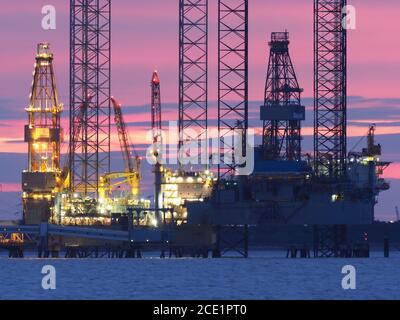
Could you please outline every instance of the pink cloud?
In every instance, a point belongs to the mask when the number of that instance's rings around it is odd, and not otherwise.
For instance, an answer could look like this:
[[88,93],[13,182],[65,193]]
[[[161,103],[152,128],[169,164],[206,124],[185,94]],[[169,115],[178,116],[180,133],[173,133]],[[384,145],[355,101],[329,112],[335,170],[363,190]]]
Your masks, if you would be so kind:
[[383,177],[389,179],[400,179],[400,163],[392,163],[386,168],[384,172]]
[[18,192],[22,191],[20,183],[4,183],[0,182],[0,192]]

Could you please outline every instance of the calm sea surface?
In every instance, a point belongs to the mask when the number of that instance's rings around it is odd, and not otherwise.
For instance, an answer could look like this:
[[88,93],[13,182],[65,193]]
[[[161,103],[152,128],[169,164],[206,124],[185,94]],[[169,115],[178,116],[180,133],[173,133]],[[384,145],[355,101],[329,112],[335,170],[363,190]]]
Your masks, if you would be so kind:
[[[16,259],[0,258],[0,299],[189,299],[400,299],[400,254],[394,252],[389,259],[382,258],[382,253],[375,252],[370,259],[286,259],[283,252],[273,252],[257,251],[251,253],[251,257],[247,259],[236,258],[204,259],[185,258],[181,259],[161,259],[149,256],[142,259],[41,259],[32,258]],[[343,290],[341,283],[344,276],[341,272],[344,265],[353,265],[356,269],[356,290]],[[53,265],[56,271],[56,290],[46,290],[42,289],[42,268],[46,265]]]

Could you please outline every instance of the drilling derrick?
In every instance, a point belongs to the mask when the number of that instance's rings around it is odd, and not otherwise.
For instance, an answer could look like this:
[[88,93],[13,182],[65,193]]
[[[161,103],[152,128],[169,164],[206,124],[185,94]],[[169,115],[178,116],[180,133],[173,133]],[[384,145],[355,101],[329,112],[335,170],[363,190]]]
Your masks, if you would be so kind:
[[[218,48],[218,121],[219,145],[218,178],[220,179],[231,178],[235,173],[237,168],[244,163],[239,163],[238,158],[246,158],[246,147],[248,123],[248,0],[218,0]],[[242,140],[239,143],[234,140]]]
[[347,75],[346,64],[346,30],[342,23],[346,17],[344,9],[347,0],[314,0],[314,7],[314,92],[314,169],[316,177],[337,180],[343,179],[346,174],[346,104],[346,79]]
[[182,169],[186,161],[182,161],[181,157],[188,156],[193,164],[208,162],[207,134],[208,100],[207,88],[208,74],[208,0],[180,0],[179,11],[180,22],[179,27],[179,135],[180,165]]
[[72,192],[79,193],[84,197],[89,196],[97,198],[98,194],[100,177],[104,174],[110,172],[110,120],[111,116],[110,93],[110,75],[111,5],[110,0],[71,0],[70,61],[70,133],[70,150],[69,154],[70,178],[70,188]]
[[59,182],[60,168],[60,146],[62,134],[60,123],[60,114],[62,110],[62,104],[59,103],[54,71],[53,64],[53,55],[50,51],[49,44],[45,43],[38,44],[29,105],[26,109],[28,116],[29,124],[25,126],[25,140],[28,144],[28,168],[22,175],[23,204],[24,220],[26,224],[37,224],[50,218],[55,192]]
[[301,105],[301,93],[303,90],[299,86],[289,53],[289,36],[288,32],[275,32],[271,34],[271,41],[269,42],[270,52],[265,91],[264,105],[261,108],[260,112],[263,123],[263,155],[265,159],[299,161],[301,157],[301,120],[305,120],[305,107]]

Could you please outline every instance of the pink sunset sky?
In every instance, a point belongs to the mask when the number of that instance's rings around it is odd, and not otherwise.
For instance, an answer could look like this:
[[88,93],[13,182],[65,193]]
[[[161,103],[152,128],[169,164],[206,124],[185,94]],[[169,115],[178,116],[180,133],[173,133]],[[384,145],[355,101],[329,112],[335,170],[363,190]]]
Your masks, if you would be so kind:
[[[150,99],[150,78],[153,70],[158,69],[162,83],[162,99],[164,104],[168,103],[170,107],[163,115],[164,120],[177,120],[178,82],[178,0],[114,0],[112,6],[112,82],[112,93],[126,108],[126,119],[132,127],[131,136],[136,144],[144,143],[145,132],[148,128],[149,114],[146,109]],[[375,122],[378,126],[377,136],[389,161],[400,162],[400,154],[398,146],[400,139],[400,39],[398,35],[400,28],[400,0],[348,0],[356,9],[356,30],[350,30],[348,34],[348,94],[354,98],[349,100],[349,136],[356,140],[365,134],[369,123]],[[26,145],[21,142],[23,138],[23,126],[26,122],[24,108],[27,104],[32,75],[36,43],[43,41],[50,42],[55,58],[56,75],[60,98],[65,106],[63,125],[68,128],[69,30],[69,0],[19,0],[4,2],[0,14],[0,52],[2,64],[0,74],[0,151],[5,155],[11,153],[26,154]],[[249,0],[249,99],[254,102],[261,101],[263,97],[268,49],[267,42],[271,32],[288,30],[291,38],[290,49],[300,84],[304,89],[303,97],[308,98],[305,103],[308,109],[312,109],[313,83],[313,0]],[[217,90],[217,0],[209,0],[209,85],[210,115],[215,114]],[[44,31],[41,27],[42,7],[49,4],[54,5],[57,11],[57,30]],[[4,178],[0,171],[0,181],[17,188],[20,168],[15,168],[15,179]],[[393,179],[400,179],[400,165],[394,164],[386,171],[386,176]],[[307,138],[312,136],[312,112],[302,131]]]

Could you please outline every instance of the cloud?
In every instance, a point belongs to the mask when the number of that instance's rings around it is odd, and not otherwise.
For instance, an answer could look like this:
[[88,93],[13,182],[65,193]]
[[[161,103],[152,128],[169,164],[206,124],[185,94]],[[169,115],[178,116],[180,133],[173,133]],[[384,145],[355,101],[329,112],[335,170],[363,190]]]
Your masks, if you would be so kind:
[[400,162],[391,163],[385,170],[383,176],[384,178],[389,179],[399,179],[400,181]]
[[[366,136],[368,128],[371,123],[377,124],[376,136],[379,137],[389,135],[399,136],[400,132],[400,120],[399,115],[400,103],[400,99],[366,98],[359,96],[354,97],[352,95],[348,100],[348,128],[347,132],[350,143],[352,137],[358,138]],[[27,116],[25,110],[21,115],[18,111],[14,114],[11,109],[10,112],[0,116],[0,150],[11,152],[17,152],[26,153],[26,146],[23,142],[23,128],[27,121]],[[151,129],[150,118],[150,104],[132,105],[125,105],[123,100],[119,100],[122,104],[123,115],[134,144],[142,144],[147,141],[146,136],[147,132]],[[313,98],[305,98],[301,101],[307,106],[306,111],[306,120],[302,125],[302,133],[305,140],[309,138],[313,135]],[[263,123],[259,120],[259,107],[263,101],[249,101],[249,126],[260,132]],[[169,121],[177,121],[178,117],[178,105],[175,103],[162,103],[162,111],[163,127],[166,128]],[[210,129],[217,126],[217,101],[209,101],[209,120],[208,124]],[[62,125],[64,129],[64,140],[66,144],[69,138],[68,135],[69,122],[68,117],[68,108],[65,108],[62,117]],[[113,150],[119,149],[118,139],[113,117],[111,117],[112,131]],[[396,148],[395,143],[390,142],[389,144],[383,144],[386,151],[391,152],[392,148]],[[9,119],[6,118],[7,114],[11,116]],[[304,141],[305,146],[310,142]],[[2,103],[0,100],[0,108]]]

